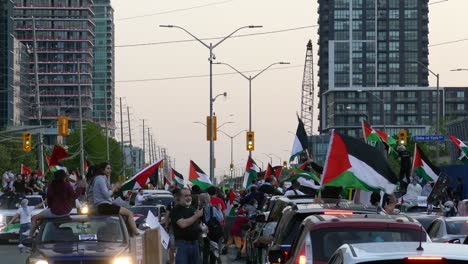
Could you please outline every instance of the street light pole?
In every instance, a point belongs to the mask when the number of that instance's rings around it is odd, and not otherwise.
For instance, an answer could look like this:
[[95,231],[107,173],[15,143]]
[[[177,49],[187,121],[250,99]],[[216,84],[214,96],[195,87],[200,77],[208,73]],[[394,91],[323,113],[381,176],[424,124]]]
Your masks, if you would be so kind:
[[272,162],[272,158],[269,154],[263,153],[261,154],[263,154],[270,158],[270,164],[274,163]]
[[209,97],[210,103],[210,134],[210,179],[212,183],[214,179],[214,152],[213,131],[214,133],[212,118],[213,120],[213,99],[212,95],[213,91],[212,82],[212,66],[214,57],[213,54],[213,50],[219,45],[237,32],[242,29],[249,28],[260,28],[264,26],[258,26],[252,25],[240,27],[213,45],[212,43],[207,44],[197,37],[184,28],[179,26],[171,25],[159,25],[159,27],[172,28],[177,28],[185,32],[199,42],[204,46],[209,49],[210,74],[210,93],[209,91],[210,99]]
[[[232,136],[221,130],[217,130],[222,133],[228,137],[230,138],[231,150],[231,160],[230,164],[234,165],[233,164],[233,142],[234,138],[241,134],[241,133],[245,131],[246,130],[242,130],[238,132],[238,133],[233,136]],[[233,171],[234,170],[230,169],[230,177],[232,183],[233,174]]]
[[[238,73],[243,77],[249,81],[249,131],[252,131],[252,94],[251,90],[252,86],[252,81],[260,75],[271,67],[278,64],[284,65],[285,64],[291,64],[288,62],[276,62],[271,64],[265,68],[255,75],[253,76],[247,76],[228,63],[218,62],[214,64],[225,65],[229,67]],[[249,151],[249,157],[252,157],[252,151]]]

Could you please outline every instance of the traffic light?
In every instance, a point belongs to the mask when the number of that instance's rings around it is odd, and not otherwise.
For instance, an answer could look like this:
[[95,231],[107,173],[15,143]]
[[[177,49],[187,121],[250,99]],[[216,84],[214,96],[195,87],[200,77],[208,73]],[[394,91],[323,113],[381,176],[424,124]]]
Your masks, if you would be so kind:
[[232,163],[230,163],[230,171],[232,172],[234,169],[234,164]]
[[406,147],[407,143],[407,131],[403,129],[401,130],[399,130],[398,135],[398,145],[405,145]]
[[159,168],[163,169],[164,167],[164,161],[161,161],[159,165]]
[[248,131],[246,135],[246,147],[247,151],[254,151],[254,131]]
[[66,116],[59,116],[58,119],[57,128],[59,137],[60,136],[67,136],[69,135],[68,122],[68,117]]
[[[206,132],[207,137],[207,141],[210,141],[211,130],[210,123],[211,125],[210,116],[207,116],[206,120],[207,120],[206,124],[207,134]],[[216,141],[217,137],[217,120],[216,116],[213,116],[213,141]]]
[[23,133],[23,151],[28,152],[32,150],[32,134],[30,133]]
[[283,161],[283,167],[287,167],[287,161]]

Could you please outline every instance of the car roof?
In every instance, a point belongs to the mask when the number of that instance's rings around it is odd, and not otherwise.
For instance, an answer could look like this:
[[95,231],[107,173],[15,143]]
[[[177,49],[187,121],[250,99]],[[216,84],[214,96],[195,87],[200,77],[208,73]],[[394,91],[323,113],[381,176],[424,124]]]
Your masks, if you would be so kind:
[[416,256],[414,257],[427,256],[435,257],[440,256],[449,259],[468,260],[468,251],[466,251],[466,245],[457,244],[431,243],[423,242],[421,243],[423,250],[416,250],[419,246],[420,242],[385,242],[385,245],[381,242],[374,242],[372,243],[347,244],[340,247],[340,249],[344,248],[349,252],[348,257],[357,260],[361,262],[379,260],[403,259],[407,257]]
[[382,226],[398,226],[402,227],[405,226],[409,228],[416,229],[421,229],[421,224],[410,217],[403,215],[396,215],[368,214],[362,214],[340,215],[338,210],[336,215],[312,215],[307,217],[303,222],[306,227],[310,230],[324,227],[337,226],[345,226],[349,225],[356,226],[361,226],[367,224]]
[[373,206],[363,205],[344,202],[340,202],[338,203],[317,203],[299,204],[290,208],[300,213],[309,213],[325,211],[330,210],[344,210],[349,211],[366,213],[370,214],[372,213],[377,214],[377,207]]
[[144,192],[142,193],[147,194],[167,194],[172,195],[170,191],[162,190],[148,190],[146,189],[142,191]]

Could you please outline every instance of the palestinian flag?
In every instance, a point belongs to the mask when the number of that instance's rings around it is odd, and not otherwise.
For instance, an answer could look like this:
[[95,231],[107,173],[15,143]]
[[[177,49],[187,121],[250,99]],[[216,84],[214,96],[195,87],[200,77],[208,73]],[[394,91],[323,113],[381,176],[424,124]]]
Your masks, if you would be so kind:
[[273,175],[275,176],[275,171],[273,167],[272,167],[270,163],[268,163],[266,173],[265,171],[264,179],[266,179]]
[[226,206],[226,208],[224,212],[225,216],[228,216],[235,217],[235,209],[232,202],[228,202]]
[[341,135],[334,131],[332,131],[327,157],[321,180],[321,186],[350,187],[371,191],[382,190],[390,194],[394,192],[396,188],[396,184],[398,180],[384,156],[375,148],[362,141],[347,136]]
[[374,142],[374,143],[381,142],[382,142],[382,140],[380,136],[375,129],[374,129],[364,120],[362,120],[362,127],[364,139],[367,143]]
[[208,176],[199,168],[197,164],[195,164],[191,159],[190,164],[189,181],[193,184],[199,186],[202,190],[206,190],[208,187],[212,186],[212,184]]
[[436,182],[439,176],[440,172],[439,168],[433,165],[421,150],[417,144],[415,144],[414,155],[413,159],[412,174],[416,174],[421,177],[425,180],[428,181],[432,181]]
[[162,161],[162,159],[146,167],[130,178],[129,180],[125,181],[119,191],[118,196],[122,193],[126,191],[129,191],[141,188],[146,185],[149,181],[149,177],[156,171],[157,171]]
[[243,184],[243,188],[246,188],[251,185],[253,180],[257,179],[257,176],[260,171],[260,169],[252,158],[249,155],[247,162],[245,171],[244,175]]
[[164,178],[164,188],[165,190],[169,190],[169,189],[172,184],[172,182],[169,178],[165,177]]
[[396,148],[397,144],[396,140],[392,137],[390,136],[386,133],[380,130],[376,130],[377,134],[379,134],[380,138],[381,138],[383,143],[384,143],[387,150],[387,153],[389,153]]
[[62,147],[58,145],[55,145],[51,155],[49,159],[48,158],[48,163],[49,167],[52,166],[58,165],[60,160],[68,156],[68,154],[66,150]]
[[274,176],[275,174],[276,178],[279,178],[281,175],[283,170],[283,166],[277,166],[273,167],[274,171]]
[[295,137],[291,154],[291,156],[289,161],[291,162],[298,156],[302,154],[307,152],[308,142],[307,134],[302,121],[298,115],[298,121],[299,123],[297,128]]
[[175,184],[180,188],[182,188],[184,185],[184,179],[183,175],[178,172],[174,169],[172,167],[171,171],[171,175],[172,183]]
[[39,168],[37,171],[37,177],[40,178],[44,175],[43,174],[41,170]]
[[311,188],[316,189],[320,189],[320,184],[316,184],[321,182],[320,181],[320,180],[313,172],[301,170],[300,168],[295,168],[295,174],[290,177],[286,181],[291,181],[297,180],[301,185],[302,186]]
[[51,158],[46,154],[45,153],[45,157],[49,170],[53,173],[58,170],[59,170],[60,166],[56,165],[50,165],[50,160]]
[[21,174],[25,175],[27,174],[31,175],[32,174],[32,170],[27,167],[23,164],[21,164]]
[[459,150],[460,151],[460,155],[459,160],[461,160],[465,163],[468,163],[468,146],[464,144],[464,142],[454,136],[450,134],[448,134],[449,137],[454,143]]

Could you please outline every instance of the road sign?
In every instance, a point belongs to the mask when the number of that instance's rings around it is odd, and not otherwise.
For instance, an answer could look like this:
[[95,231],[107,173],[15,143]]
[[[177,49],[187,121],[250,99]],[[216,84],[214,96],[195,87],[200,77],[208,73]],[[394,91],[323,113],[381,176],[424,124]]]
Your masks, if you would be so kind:
[[413,140],[416,142],[422,142],[439,141],[445,141],[445,136],[443,135],[416,135],[418,136],[413,136]]

